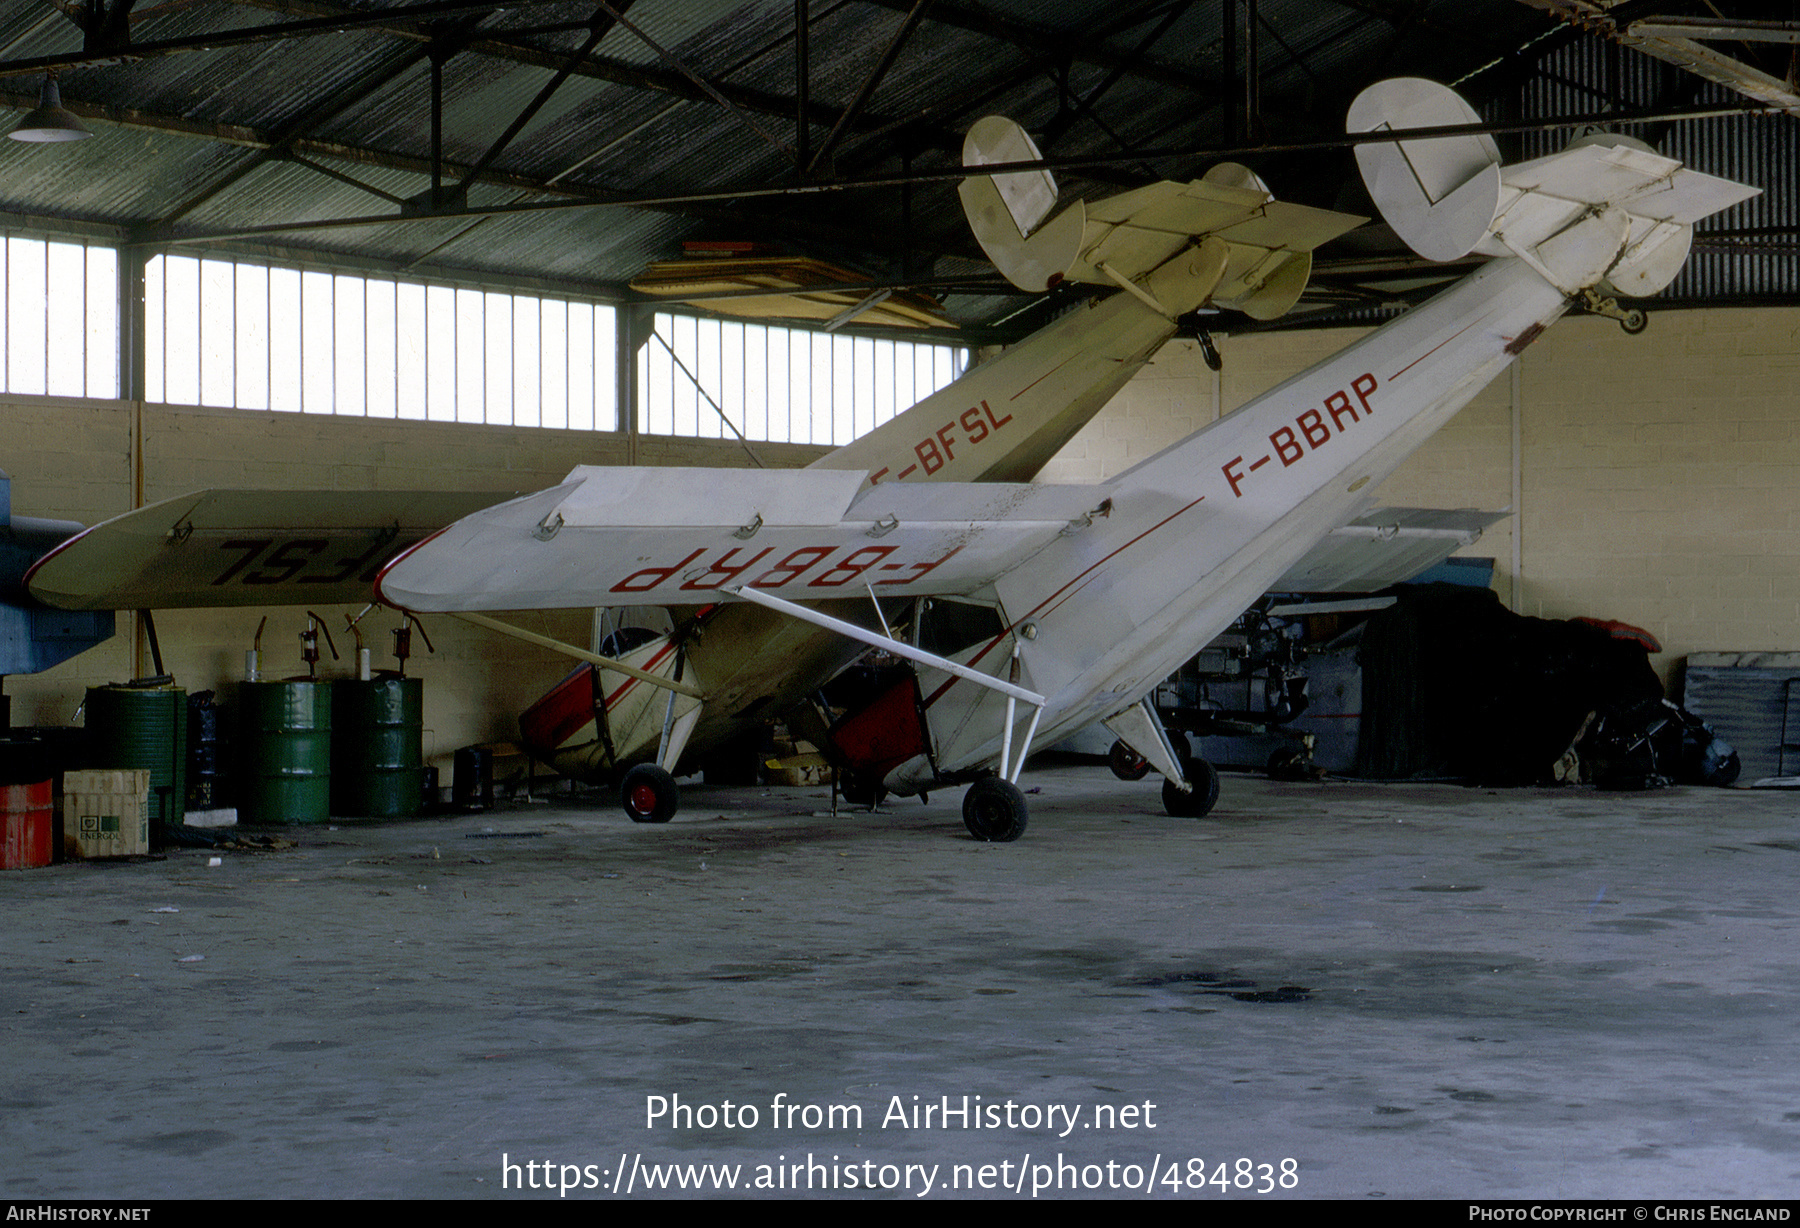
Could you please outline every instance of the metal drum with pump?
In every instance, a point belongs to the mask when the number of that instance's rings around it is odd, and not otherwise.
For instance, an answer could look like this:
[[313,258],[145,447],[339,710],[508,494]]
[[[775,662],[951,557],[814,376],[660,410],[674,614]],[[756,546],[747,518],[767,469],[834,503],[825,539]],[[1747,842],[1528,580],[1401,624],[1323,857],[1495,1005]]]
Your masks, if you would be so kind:
[[333,684],[332,743],[333,794],[332,809],[338,815],[372,817],[414,817],[423,810],[422,772],[423,681],[385,672],[373,677],[337,681]]
[[[251,678],[240,685],[238,697],[239,817],[243,823],[306,823],[327,821],[331,814],[331,684],[313,676],[277,681],[259,679],[261,625],[250,658]],[[310,675],[316,673],[319,616],[310,614],[308,629],[300,635]]]
[[334,683],[332,725],[333,811],[339,815],[371,817],[414,817],[422,810],[422,746],[423,696],[421,679],[386,675],[365,680],[342,680]]
[[397,671],[372,671],[357,619],[349,620],[356,639],[357,678],[333,683],[332,811],[343,816],[402,818],[419,816],[423,808],[423,687],[421,679],[404,676],[410,649],[411,625],[394,628]]

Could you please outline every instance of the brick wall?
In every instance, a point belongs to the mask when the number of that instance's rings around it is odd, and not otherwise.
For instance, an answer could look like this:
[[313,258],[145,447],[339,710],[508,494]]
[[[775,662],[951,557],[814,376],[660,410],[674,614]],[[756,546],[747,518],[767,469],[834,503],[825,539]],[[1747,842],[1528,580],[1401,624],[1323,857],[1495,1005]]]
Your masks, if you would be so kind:
[[[1496,589],[1522,613],[1559,618],[1582,615],[1623,620],[1650,629],[1666,647],[1655,663],[1672,683],[1681,657],[1696,650],[1800,650],[1800,309],[1722,309],[1653,313],[1650,330],[1633,338],[1608,321],[1581,317],[1561,321],[1521,357],[1516,384],[1521,431],[1519,514],[1461,552],[1496,559]],[[1341,348],[1357,333],[1324,331],[1218,338],[1225,366],[1218,377],[1205,367],[1196,343],[1175,341],[1055,459],[1048,478],[1090,482],[1118,472],[1215,417]],[[1379,488],[1382,504],[1503,509],[1512,504],[1512,425],[1516,382],[1510,372],[1491,385]],[[1512,571],[1515,533],[1519,534],[1520,574]]]
[[[0,398],[1,466],[12,476],[14,514],[96,522],[132,509],[140,479],[143,505],[202,488],[389,489],[530,491],[557,483],[576,464],[624,464],[626,438],[606,433],[375,420],[37,397]],[[428,616],[424,623],[438,651],[428,656],[416,636],[410,672],[425,679],[426,754],[446,768],[454,749],[474,742],[517,739],[516,716],[576,662],[443,616]],[[215,688],[229,700],[262,617],[270,619],[263,636],[265,677],[303,673],[297,638],[307,619],[298,607],[161,611],[155,619],[166,668],[190,692]],[[69,724],[88,686],[124,681],[152,669],[148,646],[132,615],[124,614],[116,638],[44,674],[6,678],[15,724]],[[642,438],[638,451],[642,463],[741,466],[752,463],[737,442]],[[591,621],[586,611],[509,614],[520,625],[586,647]],[[323,676],[352,676],[355,655],[344,617],[361,606],[320,607],[345,660],[323,663]],[[362,623],[378,669],[391,663],[393,614],[377,611]],[[771,465],[803,465],[825,449],[758,443],[755,450]],[[142,437],[141,480],[131,451]]]
[[[1386,504],[1504,509],[1511,502],[1514,383],[1521,425],[1521,514],[1463,552],[1495,557],[1498,592],[1528,615],[1614,617],[1649,628],[1668,650],[1656,660],[1667,676],[1683,654],[1699,650],[1800,650],[1800,309],[1656,313],[1649,332],[1630,338],[1609,321],[1565,319],[1523,355],[1517,381],[1503,375],[1379,490]],[[580,432],[345,419],[150,405],[141,410],[143,499],[148,502],[207,486],[530,490],[556,482],[576,463],[624,463],[623,437]],[[1354,333],[1312,332],[1219,338],[1226,368],[1215,376],[1193,342],[1175,341],[1050,464],[1047,480],[1094,481],[1124,469],[1341,347]],[[0,402],[15,512],[93,522],[129,509],[134,498],[133,409],[128,403],[14,397]],[[441,618],[427,621],[440,652],[413,665],[426,680],[428,752],[441,758],[468,742],[513,738],[515,715],[571,664],[563,658]],[[271,674],[297,669],[297,610],[169,611],[157,619],[167,664],[190,691],[231,685],[262,614],[271,615],[264,643]],[[128,617],[117,639],[42,675],[7,679],[17,723],[67,723],[86,686],[125,679],[149,661]],[[640,464],[750,464],[735,442],[640,438]],[[518,615],[519,623],[585,644],[585,614]],[[757,444],[770,464],[802,464],[821,449]],[[392,617],[371,617],[377,661],[386,656]],[[1513,533],[1520,534],[1520,574],[1512,575]],[[321,609],[338,632],[343,614]]]

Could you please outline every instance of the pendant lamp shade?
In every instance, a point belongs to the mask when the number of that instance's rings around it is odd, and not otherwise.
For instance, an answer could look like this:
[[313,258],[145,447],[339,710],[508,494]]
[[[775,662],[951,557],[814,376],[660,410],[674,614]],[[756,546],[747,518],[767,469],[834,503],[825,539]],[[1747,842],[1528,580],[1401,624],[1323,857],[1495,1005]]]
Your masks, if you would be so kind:
[[38,107],[26,115],[8,135],[15,140],[27,142],[58,142],[84,139],[93,135],[74,114],[63,108],[56,77],[47,75],[43,84]]

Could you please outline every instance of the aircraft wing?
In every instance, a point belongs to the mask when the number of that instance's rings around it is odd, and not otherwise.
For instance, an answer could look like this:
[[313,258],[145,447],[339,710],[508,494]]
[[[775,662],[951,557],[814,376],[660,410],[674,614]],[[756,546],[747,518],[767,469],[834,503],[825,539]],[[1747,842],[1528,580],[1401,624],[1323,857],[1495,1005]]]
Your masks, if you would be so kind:
[[461,612],[655,604],[696,604],[723,590],[747,587],[790,600],[813,601],[845,596],[968,592],[985,585],[1091,514],[1107,515],[1111,488],[1000,483],[881,484],[857,493],[867,475],[861,471],[603,467],[581,466],[557,487],[475,513],[396,558],[378,577],[377,592],[390,604],[417,611]]
[[67,609],[152,609],[358,602],[370,600],[372,582],[381,565],[402,550],[464,515],[513,497],[511,493],[464,492],[300,491],[205,490],[162,501],[95,525],[42,556],[25,576],[30,593],[45,603]]

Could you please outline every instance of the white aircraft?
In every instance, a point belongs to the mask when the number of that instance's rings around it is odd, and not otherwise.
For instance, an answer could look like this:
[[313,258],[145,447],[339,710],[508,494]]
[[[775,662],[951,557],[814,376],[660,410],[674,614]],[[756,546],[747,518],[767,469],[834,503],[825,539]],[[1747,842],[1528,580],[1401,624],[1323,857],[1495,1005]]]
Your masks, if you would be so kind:
[[[728,609],[750,604],[916,662],[918,676],[839,725],[887,790],[904,794],[965,781],[964,822],[979,840],[1014,840],[1026,828],[1026,802],[1016,783],[1029,749],[1099,720],[1165,776],[1164,803],[1173,814],[1204,815],[1217,799],[1217,775],[1201,761],[1180,762],[1145,697],[1155,684],[1218,632],[1329,531],[1363,508],[1369,491],[1574,304],[1621,313],[1609,294],[1655,294],[1680,270],[1697,221],[1758,191],[1692,171],[1625,136],[1588,136],[1551,156],[1505,169],[1490,138],[1464,135],[1359,144],[1356,156],[1387,223],[1422,255],[1442,261],[1477,252],[1495,258],[1433,299],[1203,430],[1106,482],[1091,486],[886,482],[860,470],[767,472],[577,468],[564,485],[469,516],[387,564],[376,584],[386,602],[417,612],[678,603],[701,593]],[[1170,296],[1068,238],[1060,217],[1032,231],[1046,211],[1000,176],[977,229],[1009,276],[1050,284],[1077,269],[1128,283],[1166,308]],[[1476,113],[1447,87],[1405,78],[1372,86],[1352,104],[1348,129],[1362,133],[1479,123]],[[700,698],[672,693],[664,705],[665,755],[630,772],[625,787],[658,812],[674,807],[668,748],[696,718]],[[873,630],[803,604],[855,594],[884,629]],[[886,629],[887,599],[914,598],[906,636]],[[998,223],[1001,205],[1020,221],[1012,233]]]
[[[1036,292],[1069,280],[1126,291],[1079,307],[878,429],[813,463],[810,469],[854,472],[853,488],[896,482],[1027,481],[1175,334],[1177,318],[1204,303],[1271,320],[1290,310],[1308,282],[1312,249],[1362,223],[1363,218],[1277,201],[1249,169],[1225,162],[1194,183],[1159,183],[1089,206],[1078,200],[1040,227],[1056,203],[1056,184],[1046,171],[973,176],[960,189],[966,213],[981,245],[1016,285]],[[615,594],[605,605],[674,603],[671,632],[619,640],[618,660],[642,672],[626,673],[597,662],[577,669],[521,717],[522,734],[534,753],[564,774],[597,782],[647,758],[661,768],[651,788],[635,777],[620,795],[628,816],[644,822],[671,818],[678,795],[670,775],[702,752],[757,735],[766,719],[791,710],[864,651],[864,645],[752,605],[711,600],[723,577],[685,578],[676,595],[638,604]],[[617,472],[628,504],[657,494],[692,503],[680,522],[711,515],[720,497],[760,488],[757,474],[712,475],[687,485],[671,470]],[[990,116],[974,125],[965,141],[964,163],[970,167],[1040,159],[1040,153],[1022,127]],[[873,629],[882,625],[871,602],[826,602],[825,612]],[[556,532],[554,511],[536,533]]]
[[[1057,198],[1047,172],[970,177],[962,193],[980,240],[1022,286],[1039,290],[1064,279],[1124,290],[1080,306],[864,437],[814,462],[811,481],[847,488],[1029,479],[1175,334],[1177,317],[1205,303],[1271,319],[1292,307],[1310,275],[1311,249],[1363,222],[1361,218],[1276,201],[1248,169],[1224,163],[1195,183],[1154,185],[1090,207],[1078,202],[1035,231]],[[653,790],[629,784],[621,794],[631,818],[657,822],[672,816],[677,795],[670,775],[808,696],[864,649],[840,636],[745,603],[716,600],[734,556],[727,556],[716,579],[684,577],[651,602],[629,586],[608,597],[605,606],[669,604],[674,629],[609,657],[533,635],[469,609],[460,612],[485,626],[553,647],[590,663],[565,679],[521,720],[531,750],[567,775],[606,779],[648,759],[658,766]],[[96,526],[45,555],[29,573],[30,590],[46,603],[79,610],[363,602],[381,565],[455,519],[511,496],[420,492],[202,491],[161,502]],[[679,470],[620,470],[621,515],[673,516],[669,524],[705,524],[717,509],[782,477],[734,469],[685,482]],[[1011,122],[992,117],[977,124],[965,146],[965,163],[977,166],[1039,157],[1028,136]],[[873,627],[881,622],[868,602],[826,602],[832,614]],[[583,604],[540,593],[527,600],[480,603],[483,611]],[[531,526],[533,541],[557,536],[553,512]],[[754,537],[755,510],[733,526]]]

